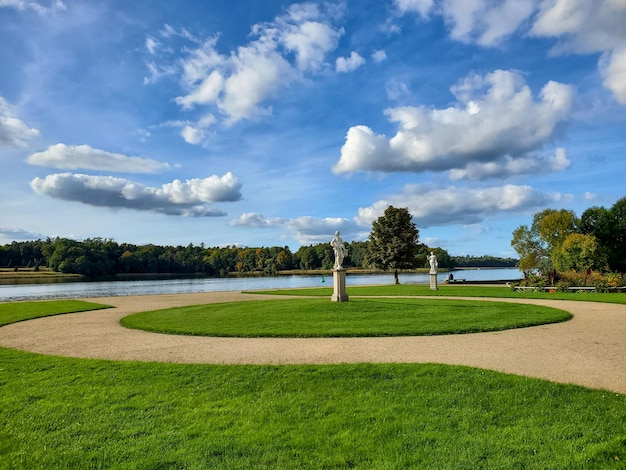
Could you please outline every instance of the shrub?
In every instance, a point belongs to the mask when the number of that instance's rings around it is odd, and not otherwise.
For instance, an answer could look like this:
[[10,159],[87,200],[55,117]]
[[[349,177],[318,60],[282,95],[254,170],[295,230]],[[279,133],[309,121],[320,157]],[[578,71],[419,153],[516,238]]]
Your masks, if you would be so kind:
[[599,293],[605,293],[610,292],[610,287],[609,282],[605,279],[601,279],[603,280],[598,280],[594,282],[595,291]]
[[553,276],[553,282],[549,282],[548,278],[535,275],[528,275],[519,285],[527,287],[536,287],[540,289],[552,284],[560,292],[572,291],[571,287],[595,287],[596,292],[609,292],[615,288],[626,285],[626,276],[622,273],[608,273],[604,274],[596,271],[581,272],[573,271],[559,272]]
[[606,282],[606,278],[602,273],[593,271],[591,272],[584,272],[569,271],[565,272],[559,273],[560,280],[570,283],[572,287],[590,287],[594,286],[599,283]]
[[556,286],[558,292],[569,292],[569,288],[573,286],[572,285],[571,282],[563,280],[562,280],[558,282]]
[[624,273],[607,273],[606,276],[609,286],[614,287],[618,287],[626,285],[626,277]]
[[530,274],[524,278],[520,283],[521,286],[528,287],[535,287],[542,288],[547,285],[547,279],[539,275]]

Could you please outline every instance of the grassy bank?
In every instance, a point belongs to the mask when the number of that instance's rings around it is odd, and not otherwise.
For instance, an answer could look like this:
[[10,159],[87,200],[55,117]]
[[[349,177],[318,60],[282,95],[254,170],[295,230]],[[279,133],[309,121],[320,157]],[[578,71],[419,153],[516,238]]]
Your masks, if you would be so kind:
[[30,279],[45,279],[56,278],[60,279],[67,278],[80,278],[84,276],[76,274],[66,274],[53,271],[46,267],[40,267],[38,271],[33,268],[20,267],[17,271],[13,268],[0,268],[0,284],[7,283],[17,280]]

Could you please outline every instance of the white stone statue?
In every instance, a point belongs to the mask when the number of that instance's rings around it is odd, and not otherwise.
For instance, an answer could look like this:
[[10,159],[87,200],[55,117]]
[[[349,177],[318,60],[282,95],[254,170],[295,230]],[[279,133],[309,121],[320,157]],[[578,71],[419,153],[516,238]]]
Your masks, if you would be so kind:
[[330,244],[333,248],[335,257],[334,269],[342,269],[342,264],[345,256],[347,256],[348,252],[340,236],[340,232],[336,231],[334,236]]
[[430,266],[430,274],[437,274],[438,263],[435,254],[431,251],[429,256],[428,259]]

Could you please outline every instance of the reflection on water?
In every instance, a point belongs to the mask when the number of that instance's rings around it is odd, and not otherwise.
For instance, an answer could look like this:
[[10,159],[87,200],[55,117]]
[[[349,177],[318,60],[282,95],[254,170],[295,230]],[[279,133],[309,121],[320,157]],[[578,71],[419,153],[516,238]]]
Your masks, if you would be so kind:
[[[162,294],[250,290],[332,286],[332,275],[326,276],[292,275],[288,276],[241,278],[190,278],[102,281],[84,281],[66,280],[59,282],[40,284],[0,285],[0,301],[33,300],[99,297]],[[455,279],[490,281],[518,279],[522,277],[522,273],[516,269],[481,269],[452,271]],[[348,274],[346,280],[347,286],[386,284],[393,283],[393,274],[353,275]],[[400,274],[400,283],[405,284],[429,284],[429,275],[425,273]],[[445,280],[447,273],[439,273],[438,278],[439,283]]]

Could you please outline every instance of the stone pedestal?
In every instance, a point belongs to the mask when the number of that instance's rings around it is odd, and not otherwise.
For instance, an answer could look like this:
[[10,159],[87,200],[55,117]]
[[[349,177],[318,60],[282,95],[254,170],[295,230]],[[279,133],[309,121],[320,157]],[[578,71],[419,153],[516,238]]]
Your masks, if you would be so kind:
[[348,296],[346,293],[346,270],[340,268],[333,270],[333,293],[331,297],[331,301],[336,302],[348,302]]
[[437,274],[430,273],[430,290],[438,290],[437,281]]

